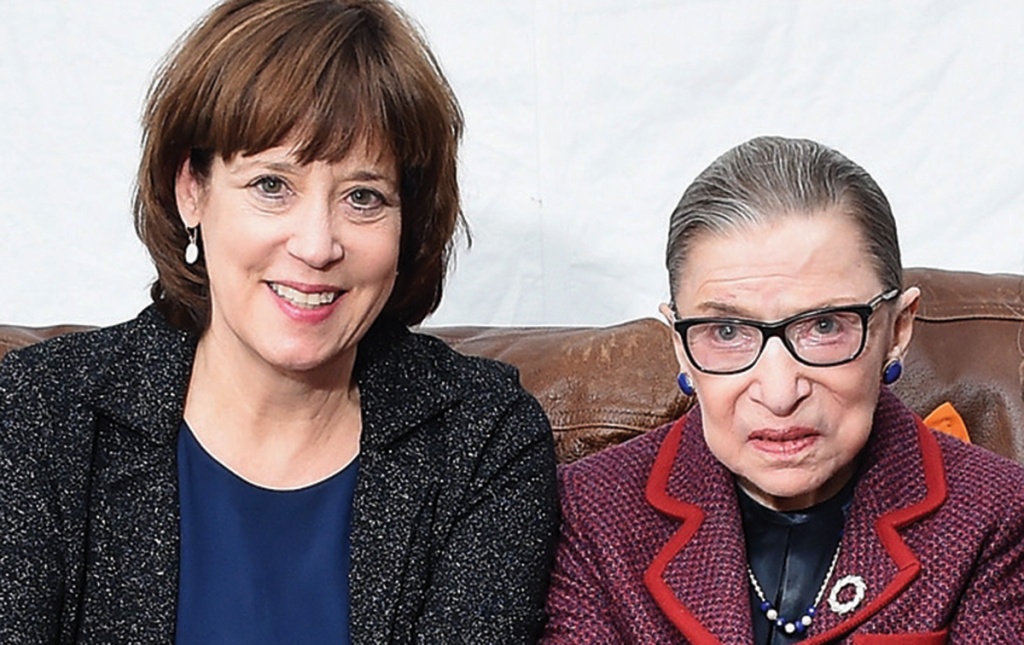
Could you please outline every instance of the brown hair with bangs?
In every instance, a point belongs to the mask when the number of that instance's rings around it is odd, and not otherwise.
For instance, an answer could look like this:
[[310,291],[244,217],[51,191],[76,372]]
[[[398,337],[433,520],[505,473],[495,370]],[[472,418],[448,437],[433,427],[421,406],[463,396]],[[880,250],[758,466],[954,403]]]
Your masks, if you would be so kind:
[[353,146],[365,143],[396,163],[400,186],[402,226],[397,282],[382,313],[411,326],[420,322],[439,305],[455,232],[464,226],[457,183],[457,149],[464,125],[459,105],[437,62],[420,33],[400,10],[384,0],[228,0],[214,8],[182,37],[169,54],[151,85],[143,118],[143,146],[134,203],[135,229],[148,249],[159,274],[150,291],[153,300],[171,323],[198,335],[207,328],[210,312],[208,280],[202,255],[194,265],[185,264],[182,253],[189,240],[175,198],[175,179],[182,164],[188,160],[195,176],[206,180],[215,154],[229,160],[237,154],[250,155],[287,142],[295,142],[299,162],[342,160]]

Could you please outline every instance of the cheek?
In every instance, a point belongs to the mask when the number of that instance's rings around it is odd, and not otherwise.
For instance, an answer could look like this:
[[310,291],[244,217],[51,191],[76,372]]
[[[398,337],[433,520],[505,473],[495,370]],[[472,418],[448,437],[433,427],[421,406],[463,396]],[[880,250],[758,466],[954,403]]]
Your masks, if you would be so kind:
[[885,357],[883,348],[877,345],[867,349],[857,360],[849,364],[834,368],[824,374],[818,386],[830,393],[838,407],[847,409],[853,412],[858,411],[863,415],[866,409],[871,414],[876,404],[881,382],[881,375]]
[[710,420],[706,416],[703,418],[705,443],[710,451],[718,461],[725,465],[727,469],[734,473],[741,470],[740,463],[743,445],[737,436],[732,434],[729,427],[716,425],[714,421]]
[[731,383],[728,377],[712,377],[698,374],[695,378],[706,442],[713,453],[721,459],[738,448],[742,441],[736,423],[743,421],[738,418],[738,406],[744,391],[743,382]]
[[707,417],[718,418],[734,411],[749,385],[747,379],[743,378],[744,374],[734,375],[710,375],[694,370],[689,375],[696,389],[701,407]]
[[873,369],[863,370],[858,374],[832,388],[833,414],[842,421],[837,430],[839,434],[838,443],[843,453],[856,454],[866,442],[871,429],[879,391],[879,380]]
[[229,221],[211,230],[204,241],[204,252],[211,289],[215,289],[218,284],[226,285],[242,279],[246,275],[257,271],[268,263],[273,255],[273,243],[265,233],[254,227],[231,226]]
[[353,238],[346,253],[352,261],[350,265],[368,279],[376,279],[385,278],[393,280],[397,268],[400,245],[400,224],[389,222],[374,230],[361,231],[358,238]]
[[219,203],[220,209],[210,214],[204,224],[203,252],[206,266],[212,310],[223,314],[228,311],[246,307],[255,293],[262,287],[262,281],[271,268],[280,262],[284,249],[284,238],[281,232],[272,226],[273,222],[252,217],[249,213],[226,209],[226,205]]

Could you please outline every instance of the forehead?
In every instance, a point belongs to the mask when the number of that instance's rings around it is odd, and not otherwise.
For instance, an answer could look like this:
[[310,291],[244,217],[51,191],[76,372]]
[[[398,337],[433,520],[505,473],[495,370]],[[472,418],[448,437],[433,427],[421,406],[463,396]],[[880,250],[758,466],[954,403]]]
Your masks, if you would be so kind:
[[861,303],[874,296],[882,287],[859,229],[850,217],[836,210],[810,214],[795,214],[772,218],[767,223],[746,225],[723,233],[707,233],[693,242],[685,259],[675,293],[675,303],[680,315],[740,315],[757,319],[776,320],[804,310],[833,305]]

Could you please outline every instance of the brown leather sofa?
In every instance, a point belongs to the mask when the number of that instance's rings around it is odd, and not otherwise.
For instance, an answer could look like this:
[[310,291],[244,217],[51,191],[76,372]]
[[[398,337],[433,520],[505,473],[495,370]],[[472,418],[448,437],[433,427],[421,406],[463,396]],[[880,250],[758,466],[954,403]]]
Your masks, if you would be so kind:
[[[519,367],[523,384],[537,397],[549,415],[554,430],[559,459],[566,463],[649,430],[683,415],[691,403],[676,387],[677,366],[672,350],[669,328],[658,320],[644,319],[606,327],[449,327],[428,329],[464,353],[493,357]],[[921,287],[922,301],[903,376],[893,389],[922,417],[943,402],[950,401],[963,418],[974,442],[1024,464],[1024,275],[994,275],[926,269],[907,269],[905,283]],[[33,343],[55,335],[85,329],[79,326],[30,328],[0,325],[0,358],[9,349]]]

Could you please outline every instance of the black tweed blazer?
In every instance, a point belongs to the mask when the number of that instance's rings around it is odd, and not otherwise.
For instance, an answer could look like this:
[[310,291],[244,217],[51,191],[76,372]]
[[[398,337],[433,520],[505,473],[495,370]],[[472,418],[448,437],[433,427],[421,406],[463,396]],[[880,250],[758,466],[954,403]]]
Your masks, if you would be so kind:
[[[356,367],[364,424],[352,530],[351,619],[354,643],[534,643],[543,622],[542,611],[558,521],[554,455],[549,425],[538,403],[520,387],[514,369],[496,362],[459,355],[437,340],[379,321],[360,345]],[[179,538],[176,443],[195,347],[194,338],[169,326],[152,307],[131,322],[98,331],[65,336],[8,354],[0,366],[0,643],[172,643],[175,629]]]

